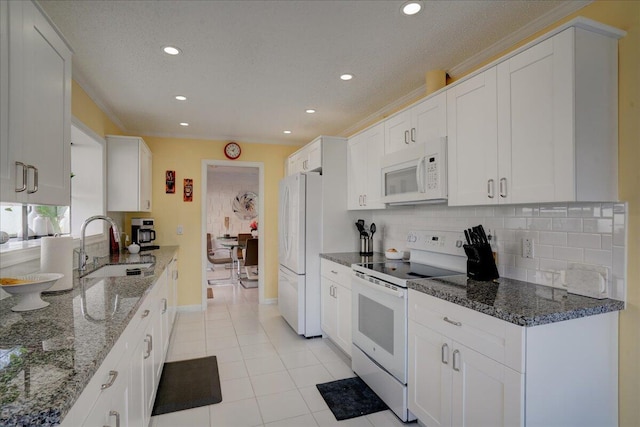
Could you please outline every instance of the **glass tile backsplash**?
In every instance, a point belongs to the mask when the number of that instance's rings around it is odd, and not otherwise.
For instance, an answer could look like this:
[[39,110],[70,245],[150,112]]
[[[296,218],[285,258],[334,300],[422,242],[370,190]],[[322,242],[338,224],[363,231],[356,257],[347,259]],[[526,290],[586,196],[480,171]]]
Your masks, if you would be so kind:
[[[376,247],[381,251],[393,247],[399,250],[406,250],[406,235],[411,230],[423,230],[428,229],[458,231],[480,224],[494,236],[498,249],[498,268],[501,276],[562,288],[566,270],[578,266],[601,266],[606,268],[610,297],[621,300],[625,299],[627,207],[625,203],[572,203],[568,204],[545,204],[514,206],[480,207],[457,207],[420,205],[392,208],[372,212],[372,221],[376,223],[378,229]],[[522,240],[526,237],[534,240],[534,258],[522,258]]]

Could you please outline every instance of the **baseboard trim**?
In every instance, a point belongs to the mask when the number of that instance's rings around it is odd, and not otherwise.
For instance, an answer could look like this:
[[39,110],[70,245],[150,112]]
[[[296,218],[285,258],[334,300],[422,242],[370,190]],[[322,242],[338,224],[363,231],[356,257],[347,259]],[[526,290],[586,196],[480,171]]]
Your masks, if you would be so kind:
[[178,306],[177,309],[178,312],[194,312],[203,311],[203,309],[201,305],[185,305],[181,306]]

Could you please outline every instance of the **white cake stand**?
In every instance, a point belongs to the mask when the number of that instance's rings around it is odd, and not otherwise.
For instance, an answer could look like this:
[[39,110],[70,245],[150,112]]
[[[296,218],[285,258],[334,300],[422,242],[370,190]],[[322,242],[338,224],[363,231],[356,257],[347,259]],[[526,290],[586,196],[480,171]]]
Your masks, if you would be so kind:
[[3,285],[2,289],[8,293],[15,295],[18,299],[18,303],[10,309],[16,312],[29,311],[47,307],[51,303],[41,300],[40,293],[52,287],[55,282],[64,276],[63,274],[53,273],[39,273],[15,277],[15,279],[29,281],[27,283],[12,285]]

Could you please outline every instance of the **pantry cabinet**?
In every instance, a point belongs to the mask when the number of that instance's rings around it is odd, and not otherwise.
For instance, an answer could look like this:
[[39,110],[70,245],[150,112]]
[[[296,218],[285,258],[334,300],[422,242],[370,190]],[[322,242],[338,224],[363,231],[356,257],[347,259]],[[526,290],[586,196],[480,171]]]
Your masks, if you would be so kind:
[[348,165],[347,170],[348,201],[347,206],[349,210],[385,209],[385,205],[381,201],[382,182],[381,171],[381,160],[384,153],[384,123],[380,123],[348,139],[347,161]]
[[519,326],[465,307],[410,289],[408,299],[408,409],[426,426],[549,426],[617,425],[617,341],[618,313],[614,312],[528,327]]
[[323,332],[347,354],[351,356],[351,329],[352,321],[351,316],[352,312],[351,305],[351,287],[350,283],[351,269],[336,263],[323,259],[321,261],[321,325]]
[[37,204],[70,205],[71,65],[72,51],[45,15],[33,1],[7,1],[1,0],[0,5],[0,191],[3,201]]
[[617,39],[621,34],[600,28],[578,25],[564,30],[529,47],[489,69],[447,90],[447,110],[449,145],[449,205],[509,204],[538,202],[617,201]]
[[107,210],[112,211],[137,212],[150,212],[152,208],[152,153],[142,138],[127,136],[113,136],[109,135],[106,137],[107,143],[107,177],[108,181],[107,194]]
[[385,153],[389,153],[401,150],[417,143],[423,143],[447,136],[446,93],[443,92],[426,99],[391,117],[385,120],[384,124],[385,130]]

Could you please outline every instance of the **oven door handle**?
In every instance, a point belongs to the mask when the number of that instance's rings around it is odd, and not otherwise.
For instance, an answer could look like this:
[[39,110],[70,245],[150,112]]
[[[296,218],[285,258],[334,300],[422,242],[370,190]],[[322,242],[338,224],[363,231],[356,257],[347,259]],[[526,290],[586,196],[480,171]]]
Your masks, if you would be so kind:
[[399,288],[397,290],[393,290],[388,288],[383,285],[372,283],[368,281],[357,276],[354,277],[359,281],[361,286],[365,287],[370,290],[377,292],[386,294],[388,295],[395,296],[401,299],[405,297],[406,290]]

